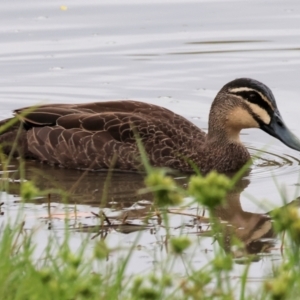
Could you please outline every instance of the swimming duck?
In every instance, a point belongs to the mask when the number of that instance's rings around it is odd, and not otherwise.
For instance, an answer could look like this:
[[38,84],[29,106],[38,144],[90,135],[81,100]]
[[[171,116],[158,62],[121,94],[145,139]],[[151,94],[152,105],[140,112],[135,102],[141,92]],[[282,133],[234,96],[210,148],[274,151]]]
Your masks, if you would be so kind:
[[[300,141],[286,126],[278,110],[275,99],[271,90],[261,82],[247,78],[239,78],[228,83],[220,90],[213,101],[209,115],[209,125],[207,134],[185,118],[163,107],[136,101],[116,101],[76,104],[53,104],[18,109],[14,111],[18,123],[7,129],[0,136],[0,141],[3,151],[8,154],[15,148],[14,154],[44,162],[69,168],[96,170],[112,168],[120,170],[139,170],[141,165],[136,139],[136,132],[140,138],[152,166],[166,167],[185,172],[193,172],[192,162],[201,172],[206,173],[212,170],[224,173],[237,171],[251,158],[247,149],[241,142],[239,137],[241,129],[248,128],[259,128],[280,140],[289,147],[300,151]],[[0,125],[4,125],[12,119],[1,121]]]

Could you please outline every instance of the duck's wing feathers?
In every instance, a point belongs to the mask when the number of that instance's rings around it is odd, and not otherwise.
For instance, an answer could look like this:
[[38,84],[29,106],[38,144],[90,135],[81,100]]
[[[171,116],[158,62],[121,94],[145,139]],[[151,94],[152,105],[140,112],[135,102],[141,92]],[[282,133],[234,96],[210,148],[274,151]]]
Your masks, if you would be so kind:
[[[158,166],[176,165],[176,156],[185,155],[185,151],[192,151],[193,141],[204,138],[204,133],[191,123],[180,116],[166,109],[141,102],[127,101],[118,101],[71,105],[40,106],[32,112],[25,108],[15,112],[24,123],[27,130],[28,151],[39,160],[72,168],[76,167],[81,168],[97,169],[108,168],[114,163],[116,168],[129,170],[138,168],[139,163],[139,154],[136,143],[136,136],[140,136],[151,163]],[[182,156],[178,161],[182,160]]]
[[146,103],[135,101],[109,101],[107,102],[84,103],[82,104],[53,104],[38,106],[27,107],[15,110],[14,113],[25,123],[29,126],[39,126],[48,125],[52,126],[56,124],[57,119],[63,116],[74,114],[85,114],[110,113],[118,112],[125,113],[147,114],[148,115],[156,112],[159,114],[166,113],[171,115],[175,114],[170,111],[164,108],[154,105]]

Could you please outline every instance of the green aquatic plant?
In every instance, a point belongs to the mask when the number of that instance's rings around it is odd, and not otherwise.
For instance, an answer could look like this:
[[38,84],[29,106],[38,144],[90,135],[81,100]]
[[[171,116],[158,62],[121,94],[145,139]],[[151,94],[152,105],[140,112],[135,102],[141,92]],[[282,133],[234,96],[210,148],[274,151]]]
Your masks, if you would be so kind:
[[291,240],[298,245],[300,244],[300,220],[299,209],[292,205],[290,205],[283,208],[273,210],[271,214],[272,218],[274,221],[274,226],[275,230],[279,233],[286,232],[291,236]]
[[[0,291],[5,299],[69,299],[190,299],[276,299],[296,299],[295,294],[300,282],[300,277],[297,271],[300,267],[299,256],[296,251],[287,251],[284,263],[274,273],[273,278],[268,278],[261,283],[261,296],[253,296],[247,289],[247,271],[251,261],[245,265],[245,272],[242,279],[243,287],[241,292],[236,293],[237,288],[230,278],[230,272],[234,267],[235,261],[231,254],[227,254],[220,248],[214,246],[215,252],[214,257],[200,270],[191,266],[189,256],[183,254],[193,246],[195,241],[187,235],[171,236],[169,240],[170,250],[165,262],[163,261],[152,271],[137,275],[126,275],[125,271],[133,250],[138,242],[139,234],[133,248],[128,249],[128,255],[120,261],[119,265],[107,269],[105,260],[117,249],[110,249],[103,240],[91,240],[89,233],[82,241],[81,247],[75,251],[70,248],[68,240],[73,233],[65,226],[65,239],[61,242],[54,242],[52,237],[48,239],[43,257],[37,259],[34,255],[35,246],[33,232],[25,236],[21,225],[14,228],[7,226],[1,229],[0,238],[0,256],[6,258],[1,260]],[[158,175],[157,170],[152,177],[148,175],[151,188],[164,191],[163,198],[159,193],[156,197],[162,197],[164,202],[157,201],[156,205],[166,206],[176,204],[167,198],[171,198],[169,192],[177,192],[183,197],[200,197],[202,205],[210,206],[206,202],[202,202],[203,196],[199,187],[209,186],[205,193],[215,189],[221,189],[222,193],[218,194],[214,191],[209,198],[215,200],[214,205],[222,203],[225,193],[231,186],[231,180],[215,174],[202,177],[199,182],[194,175],[184,195],[182,187],[176,187],[176,182],[163,172]],[[278,232],[295,231],[293,224],[297,224],[299,220],[296,207],[291,206],[284,209],[273,211],[274,221]],[[173,261],[180,258],[186,264],[186,274],[184,278],[172,271]],[[30,190],[23,195],[30,198],[38,193],[34,185],[25,185],[25,189]],[[102,267],[96,271],[92,266],[98,261]],[[218,227],[212,226],[213,234],[219,234]],[[86,250],[93,248],[92,255],[86,255]]]
[[171,244],[172,251],[176,254],[181,254],[191,245],[191,241],[188,237],[184,236],[179,236],[181,237],[176,237],[172,238],[170,242]]
[[191,176],[188,185],[188,191],[189,195],[193,197],[198,203],[210,208],[213,208],[219,205],[224,204],[225,197],[229,191],[233,188],[233,182],[229,178],[222,174],[218,174],[216,171],[211,171],[208,175],[204,176],[199,175],[195,175]]
[[154,195],[155,202],[159,206],[169,206],[180,205],[182,202],[183,196],[180,188],[176,184],[174,180],[171,176],[167,176],[163,170],[155,169],[148,174],[145,179],[145,184]]
[[22,182],[20,188],[20,194],[22,198],[24,201],[28,201],[33,199],[41,195],[41,192],[32,181],[24,181],[26,182]]

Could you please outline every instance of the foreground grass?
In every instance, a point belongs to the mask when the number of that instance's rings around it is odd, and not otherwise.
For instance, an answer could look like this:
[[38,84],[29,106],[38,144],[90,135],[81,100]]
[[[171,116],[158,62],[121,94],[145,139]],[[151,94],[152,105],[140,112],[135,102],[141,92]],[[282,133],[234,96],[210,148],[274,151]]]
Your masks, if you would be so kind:
[[[275,228],[280,235],[284,234],[284,258],[280,266],[274,269],[274,276],[258,284],[256,293],[247,288],[247,279],[249,267],[251,263],[251,255],[244,265],[244,273],[238,283],[232,281],[230,273],[236,263],[232,253],[223,251],[223,247],[215,247],[214,258],[201,270],[194,268],[184,253],[191,246],[192,240],[185,235],[172,237],[168,229],[168,217],[166,207],[180,204],[183,198],[190,197],[210,211],[211,218],[212,234],[220,246],[223,243],[220,226],[214,217],[214,207],[222,204],[228,191],[233,188],[236,179],[231,180],[224,176],[213,172],[204,177],[199,175],[191,177],[187,191],[177,186],[172,178],[168,176],[161,170],[150,170],[145,180],[147,187],[144,192],[153,192],[155,197],[155,207],[161,213],[162,224],[166,229],[166,235],[170,250],[165,261],[160,263],[154,270],[142,275],[126,275],[126,269],[131,256],[142,234],[138,235],[135,242],[124,257],[115,265],[109,264],[106,259],[115,249],[109,249],[103,240],[98,241],[92,240],[90,235],[86,234],[79,249],[73,250],[69,244],[71,233],[66,222],[63,241],[59,241],[53,236],[49,237],[41,257],[36,257],[35,252],[34,231],[23,231],[23,223],[14,226],[7,224],[1,228],[0,237],[0,294],[2,299],[139,299],[297,299],[300,288],[300,221],[297,207],[287,206],[272,212]],[[25,182],[21,186],[21,195],[26,200],[47,192],[38,190],[32,182]],[[178,257],[185,262],[186,268],[186,276],[179,275],[172,271],[172,266]],[[233,246],[242,247],[241,243],[237,240]]]

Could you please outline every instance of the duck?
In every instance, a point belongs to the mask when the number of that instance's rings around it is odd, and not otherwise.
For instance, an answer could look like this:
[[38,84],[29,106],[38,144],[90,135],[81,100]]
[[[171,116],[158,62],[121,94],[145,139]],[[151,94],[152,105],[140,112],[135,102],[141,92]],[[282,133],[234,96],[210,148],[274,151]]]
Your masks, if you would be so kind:
[[[265,84],[250,78],[238,78],[224,85],[213,100],[209,114],[208,129],[207,133],[185,118],[167,109],[160,106],[143,102],[128,100],[108,101],[77,104],[50,104],[15,109],[14,117],[0,121],[0,143],[2,151],[6,154],[16,156],[66,168],[89,170],[93,171],[113,169],[123,171],[141,171],[142,166],[139,148],[137,142],[137,135],[141,142],[150,164],[154,167],[161,167],[187,173],[193,173],[196,168],[204,174],[214,170],[220,173],[229,173],[239,171],[251,158],[250,153],[240,139],[241,129],[258,128],[281,141],[290,148],[300,151],[300,141],[286,126],[279,112],[273,93]],[[14,122],[12,126],[7,125]]]

